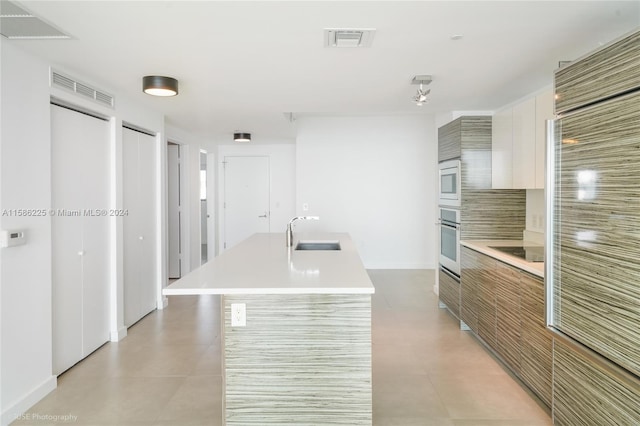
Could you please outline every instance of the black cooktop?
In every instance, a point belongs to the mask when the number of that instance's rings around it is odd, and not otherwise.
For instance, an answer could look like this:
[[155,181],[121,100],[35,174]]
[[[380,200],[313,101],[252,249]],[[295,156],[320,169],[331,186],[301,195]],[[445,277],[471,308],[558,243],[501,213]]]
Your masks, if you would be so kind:
[[505,253],[525,260],[531,262],[544,262],[544,247],[534,246],[490,246],[490,248],[500,251]]

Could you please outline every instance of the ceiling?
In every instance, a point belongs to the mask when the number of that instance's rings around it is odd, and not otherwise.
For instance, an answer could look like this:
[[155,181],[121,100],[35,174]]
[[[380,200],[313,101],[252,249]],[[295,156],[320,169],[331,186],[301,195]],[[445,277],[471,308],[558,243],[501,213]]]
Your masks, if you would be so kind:
[[[9,41],[47,59],[71,75],[108,91],[149,107],[164,112],[167,124],[218,143],[229,142],[234,131],[251,132],[258,143],[295,140],[295,120],[288,120],[287,112],[295,118],[307,114],[340,115],[399,114],[438,114],[453,111],[494,110],[549,84],[559,61],[574,59],[627,32],[640,25],[640,1],[278,1],[47,1],[15,1],[19,5],[73,37],[69,40],[15,40]],[[325,48],[323,41],[323,28],[373,28],[377,29],[370,48]],[[168,75],[180,80],[180,94],[172,98],[155,98],[141,93],[141,80],[144,75]],[[414,75],[432,74],[429,102],[420,108],[410,100],[418,87],[410,84]],[[457,41],[450,38],[457,34],[464,36]]]

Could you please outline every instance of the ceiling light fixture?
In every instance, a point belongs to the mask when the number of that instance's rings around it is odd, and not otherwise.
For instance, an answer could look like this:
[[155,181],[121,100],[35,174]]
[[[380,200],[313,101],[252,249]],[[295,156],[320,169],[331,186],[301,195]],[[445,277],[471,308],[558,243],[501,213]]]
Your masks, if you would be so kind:
[[246,133],[238,132],[239,133],[234,133],[234,137],[233,138],[234,142],[246,143],[251,141],[251,135],[250,133]]
[[421,106],[428,100],[426,96],[430,94],[430,89],[424,90],[423,85],[427,85],[431,83],[432,79],[431,75],[417,75],[412,79],[412,84],[419,84],[419,88],[416,94],[412,99],[416,104],[417,106]]
[[163,97],[174,96],[178,94],[178,82],[175,78],[163,76],[143,76],[143,92],[150,95]]

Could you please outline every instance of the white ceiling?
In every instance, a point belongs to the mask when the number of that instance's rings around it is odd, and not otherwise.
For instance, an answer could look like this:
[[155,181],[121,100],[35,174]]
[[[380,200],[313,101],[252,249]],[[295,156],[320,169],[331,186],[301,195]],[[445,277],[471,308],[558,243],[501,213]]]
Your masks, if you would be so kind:
[[[309,114],[426,114],[497,109],[550,83],[559,60],[572,60],[633,29],[640,25],[640,1],[331,1],[48,1],[16,1],[19,5],[74,37],[70,40],[34,40],[10,41],[51,61],[73,76],[145,105],[164,112],[168,124],[217,142],[227,142],[234,131],[252,132],[254,141],[294,140],[295,128],[282,113]],[[329,49],[323,45],[323,28],[373,28],[377,29],[371,48]],[[143,75],[169,75],[180,80],[180,95],[173,98],[154,98],[140,92]],[[409,83],[416,74],[432,74],[430,103],[418,108],[411,100],[417,88]],[[450,40],[453,34],[463,34],[462,40]]]

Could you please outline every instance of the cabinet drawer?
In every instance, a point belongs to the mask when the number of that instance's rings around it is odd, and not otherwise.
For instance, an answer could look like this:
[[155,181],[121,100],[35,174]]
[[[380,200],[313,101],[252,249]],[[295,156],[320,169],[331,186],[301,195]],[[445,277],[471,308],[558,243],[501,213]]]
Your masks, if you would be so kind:
[[640,384],[636,378],[625,378],[615,373],[615,369],[607,367],[607,363],[574,349],[559,339],[555,339],[554,348],[554,379],[553,412],[554,423],[558,425],[571,425],[586,424],[584,419],[588,419],[588,424],[599,425],[640,425]]
[[556,97],[555,108],[556,114],[565,112],[640,87],[640,30],[591,54],[564,68],[557,70],[555,76],[555,93]]
[[439,298],[442,303],[444,303],[455,317],[460,318],[460,282],[441,270],[439,270]]

